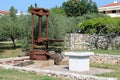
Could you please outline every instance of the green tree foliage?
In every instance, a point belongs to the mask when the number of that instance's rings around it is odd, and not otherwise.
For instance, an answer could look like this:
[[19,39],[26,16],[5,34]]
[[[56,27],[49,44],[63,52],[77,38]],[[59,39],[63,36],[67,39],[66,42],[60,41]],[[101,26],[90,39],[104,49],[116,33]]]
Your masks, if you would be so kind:
[[79,24],[80,26],[83,21],[95,18],[102,17],[110,17],[103,14],[98,13],[94,13],[92,14],[84,14],[83,16],[79,16],[75,18],[74,19],[74,24],[76,25],[75,28],[79,28],[78,27]]
[[49,38],[54,39],[63,39],[65,35],[65,33],[67,33],[71,32],[72,28],[74,28],[74,23],[73,18],[68,18],[62,15],[58,15],[58,14],[51,13],[50,17],[49,18]]
[[106,27],[107,23],[106,18],[100,17],[98,18],[96,18],[84,21],[80,24],[80,27],[82,31],[82,33],[97,33],[95,34],[99,33],[102,28]]
[[29,6],[27,11],[30,12],[31,12],[31,8],[34,8],[32,7],[37,8],[38,6],[36,2],[33,7],[33,5],[31,5]]
[[[7,15],[5,15],[1,16],[0,19],[0,38],[3,39],[7,40],[12,39],[10,40],[14,42],[13,43],[14,49],[16,47],[15,40],[17,40],[21,41],[23,50],[29,49],[31,42],[31,22],[32,18],[31,20],[31,15],[24,15],[20,14],[22,15],[16,16],[16,19],[15,17],[13,21],[13,17],[12,19],[10,15],[5,16]],[[35,18],[35,23],[37,21]]]
[[34,6],[30,5],[28,8],[28,12],[30,12],[32,7]]
[[50,9],[50,12],[57,14],[63,15],[66,16],[66,14],[64,10],[62,9],[64,8],[58,7],[57,6],[55,7]]
[[13,20],[14,20],[18,17],[16,15],[17,11],[12,5],[9,11],[10,11],[10,16],[12,19]]
[[118,34],[120,37],[120,19],[118,18],[112,18],[108,19],[107,29],[108,27],[107,32],[114,32]]
[[29,49],[31,42],[31,15],[20,15],[19,17],[18,15],[19,21],[18,20],[19,24],[19,25],[21,29],[21,35],[20,39],[22,44],[22,49],[25,50]]
[[[83,21],[83,22],[79,24],[79,26],[83,34],[85,33],[86,34],[95,34],[97,36],[95,40],[95,46],[97,49],[100,48],[97,43],[98,43],[99,36],[102,36],[106,38],[107,45],[106,43],[104,48],[102,46],[101,49],[109,49],[108,48],[109,44],[113,45],[111,44],[113,39],[118,36],[120,36],[120,19],[118,18],[103,17],[98,17],[100,18],[95,18]],[[117,45],[114,47],[118,48],[120,47],[115,47],[118,45],[119,46],[118,42]]]
[[102,33],[106,34],[110,32],[118,32],[119,34],[120,30],[120,26],[119,28],[120,24],[120,19],[118,18],[103,17],[102,17],[98,17],[100,18],[95,18],[88,20],[86,20],[79,24],[80,27],[84,34],[85,33],[96,33],[97,34],[101,32],[102,30]]
[[34,4],[35,8],[39,7],[37,5],[37,3]]
[[95,2],[92,2],[92,0],[68,0],[68,1],[63,3],[62,7],[65,11],[67,16],[73,17],[72,16],[74,17],[81,16],[84,14],[93,13],[98,13],[98,11],[97,6]]
[[21,30],[19,26],[18,20],[14,20],[9,16],[3,16],[1,17],[0,18],[0,31],[1,37],[5,38],[9,39],[7,38],[11,39],[11,40],[13,43],[14,48],[16,48],[15,40],[21,36]]
[[21,30],[19,24],[20,26],[18,19],[17,15],[16,17],[16,12],[17,10],[12,6],[10,9],[10,15],[6,16],[1,16],[0,19],[0,32],[2,33],[0,33],[2,37],[11,39],[11,40],[13,43],[14,48],[16,48],[15,40],[21,36]]
[[98,13],[98,8],[95,2],[93,2],[91,6],[91,12],[94,13]]

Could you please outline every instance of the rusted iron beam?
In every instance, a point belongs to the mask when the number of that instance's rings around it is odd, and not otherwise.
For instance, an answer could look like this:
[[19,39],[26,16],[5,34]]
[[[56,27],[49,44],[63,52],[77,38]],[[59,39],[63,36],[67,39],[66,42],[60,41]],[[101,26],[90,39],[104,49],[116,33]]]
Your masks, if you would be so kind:
[[48,38],[48,16],[46,16],[46,38]]
[[34,54],[31,53],[30,55],[30,59],[35,60],[48,60],[49,56],[48,55],[48,51],[43,51],[39,50],[41,51],[34,51]]
[[34,15],[32,13],[32,54],[34,54]]
[[38,20],[38,28],[39,30],[38,37],[42,37],[42,16],[37,16],[39,17]]
[[50,13],[48,9],[40,8],[32,8],[31,10],[31,14],[34,14],[44,16],[48,15],[48,17]]
[[64,42],[64,40],[56,39],[49,39],[48,42]]

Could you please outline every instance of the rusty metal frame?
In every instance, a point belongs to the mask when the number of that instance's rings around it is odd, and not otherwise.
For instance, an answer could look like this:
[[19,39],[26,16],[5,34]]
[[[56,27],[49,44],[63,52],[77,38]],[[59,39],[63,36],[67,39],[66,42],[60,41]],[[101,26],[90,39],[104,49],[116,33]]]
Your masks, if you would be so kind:
[[[47,9],[41,8],[33,8],[31,9],[32,19],[32,49],[30,54],[30,58],[34,60],[47,60],[48,58],[47,59],[48,55],[47,57],[48,51],[47,50],[45,51],[36,51],[34,50],[35,46],[34,33],[34,15],[37,15],[38,17],[38,23],[39,21],[38,26],[38,30],[39,28],[38,33],[38,38],[37,42],[46,42],[46,50],[48,47],[48,17],[50,13],[51,12]],[[42,37],[42,16],[46,16],[46,37]]]

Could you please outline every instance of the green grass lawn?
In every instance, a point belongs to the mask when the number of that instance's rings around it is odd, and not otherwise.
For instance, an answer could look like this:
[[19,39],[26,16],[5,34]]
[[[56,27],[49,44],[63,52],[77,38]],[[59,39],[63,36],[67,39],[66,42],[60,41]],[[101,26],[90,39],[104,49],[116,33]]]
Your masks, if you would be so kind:
[[91,67],[95,67],[100,68],[109,69],[116,70],[113,72],[106,73],[100,74],[96,74],[96,76],[109,77],[117,78],[117,80],[120,80],[120,64],[117,65],[113,64],[115,65],[109,64],[95,64],[91,63]]
[[50,77],[41,75],[37,75],[37,74],[30,72],[32,73],[28,72],[19,72],[14,70],[10,70],[0,69],[0,80],[62,80],[64,79]]
[[116,55],[120,55],[120,50],[102,50],[98,49],[100,50],[91,50],[96,54],[105,54]]
[[18,49],[8,50],[4,50],[4,52],[0,52],[0,58],[7,58],[16,57],[23,52],[22,51],[19,47]]
[[22,49],[20,48],[21,46],[21,44],[17,42],[16,43],[17,48],[15,49],[14,50],[13,45],[11,41],[7,41],[5,42],[0,42],[0,58],[6,58],[15,57],[22,53]]
[[69,52],[71,51],[75,52],[73,51],[86,52],[94,52],[96,54],[103,54],[116,55],[120,55],[120,50],[119,49],[117,50],[104,50],[100,49],[92,50],[71,50],[67,49],[69,50],[64,50]]
[[[113,64],[114,65],[110,64],[95,64],[91,63],[91,67],[95,67],[100,68],[109,69],[116,70],[113,72],[106,73],[100,74],[96,74],[96,76],[109,77],[117,78],[117,80],[120,80],[120,64],[115,64],[117,65]],[[120,55],[120,50],[94,50],[92,51],[96,54],[105,54],[116,55]]]

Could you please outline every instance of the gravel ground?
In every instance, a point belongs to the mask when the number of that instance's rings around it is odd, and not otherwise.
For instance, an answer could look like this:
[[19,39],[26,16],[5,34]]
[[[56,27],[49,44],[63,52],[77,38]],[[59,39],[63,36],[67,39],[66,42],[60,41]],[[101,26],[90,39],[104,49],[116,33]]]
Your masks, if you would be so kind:
[[56,65],[54,66],[44,67],[41,69],[47,70],[56,71],[60,71],[73,73],[84,74],[91,75],[105,73],[110,72],[115,71],[110,69],[105,69],[95,68],[91,67],[89,71],[82,72],[70,71],[69,72],[69,67],[66,65]]
[[57,71],[67,72],[72,73],[84,74],[89,75],[99,74],[104,73],[112,72],[115,70],[108,69],[104,69],[98,68],[90,67],[90,70],[88,71],[80,72],[74,71],[70,71],[68,65],[56,65],[48,66],[44,66],[44,67],[38,64],[37,65],[33,65],[27,66],[25,67],[33,68],[46,70]]
[[[98,68],[90,67],[90,69],[91,70],[82,72],[70,71],[68,65],[68,63],[67,65],[65,61],[65,64],[59,65],[55,65],[54,66],[52,61],[50,61],[48,62],[52,64],[52,65],[48,65],[48,63],[46,66],[46,62],[42,61],[35,61],[35,63],[31,65],[25,67],[27,67],[31,68],[29,67],[33,68],[46,70],[57,71],[67,72],[71,73],[75,73],[89,75],[99,74],[103,73],[112,72],[115,70],[108,69],[104,69]],[[42,62],[42,66],[41,64]],[[44,67],[43,65],[44,63]]]

